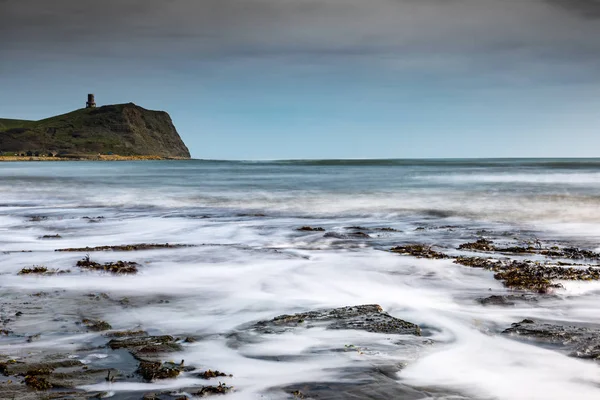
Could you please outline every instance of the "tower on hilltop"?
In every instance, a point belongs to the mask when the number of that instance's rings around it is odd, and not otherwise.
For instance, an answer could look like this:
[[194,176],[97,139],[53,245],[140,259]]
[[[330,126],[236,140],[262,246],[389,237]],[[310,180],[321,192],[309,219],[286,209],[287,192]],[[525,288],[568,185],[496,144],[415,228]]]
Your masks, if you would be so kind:
[[94,108],[96,107],[95,98],[94,94],[88,94],[88,98],[86,104],[86,108]]

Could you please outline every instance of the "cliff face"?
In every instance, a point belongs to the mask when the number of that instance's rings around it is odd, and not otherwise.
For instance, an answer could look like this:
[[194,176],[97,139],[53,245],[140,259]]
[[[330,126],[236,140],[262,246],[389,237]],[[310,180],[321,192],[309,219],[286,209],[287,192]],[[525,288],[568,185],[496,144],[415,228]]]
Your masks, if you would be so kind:
[[112,154],[128,156],[141,155],[180,158],[190,158],[190,153],[177,132],[170,117],[166,112],[147,110],[132,103],[117,105],[110,105],[96,108],[82,109],[66,114],[38,121],[0,120],[0,151],[6,153],[25,153],[30,152],[44,154],[48,153],[81,155]]

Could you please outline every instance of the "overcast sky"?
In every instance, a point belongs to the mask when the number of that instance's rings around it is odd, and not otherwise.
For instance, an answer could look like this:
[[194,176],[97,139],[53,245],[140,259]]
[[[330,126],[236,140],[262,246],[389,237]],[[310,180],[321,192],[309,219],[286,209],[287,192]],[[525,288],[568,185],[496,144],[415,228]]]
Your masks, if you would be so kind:
[[95,92],[98,104],[133,102],[146,108],[168,110],[194,157],[226,159],[585,156],[600,156],[600,0],[93,0],[0,0],[0,117],[38,119],[84,106],[87,92]]

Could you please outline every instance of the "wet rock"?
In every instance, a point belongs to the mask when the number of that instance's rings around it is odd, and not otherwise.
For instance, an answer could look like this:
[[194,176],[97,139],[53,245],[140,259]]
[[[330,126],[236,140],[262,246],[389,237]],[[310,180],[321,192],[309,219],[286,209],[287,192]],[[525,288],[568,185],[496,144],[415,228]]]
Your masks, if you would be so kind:
[[428,388],[412,388],[398,381],[397,373],[401,370],[398,366],[382,366],[373,368],[356,368],[347,370],[339,381],[319,382],[304,382],[274,389],[292,396],[296,398],[337,400],[360,399],[371,400],[392,399],[413,400],[436,399],[449,399],[464,400],[469,399],[456,393]]
[[400,232],[402,231],[389,227],[383,227],[381,228],[376,228],[376,230],[384,232]]
[[148,332],[141,330],[129,330],[127,331],[118,331],[112,332],[105,334],[105,336],[113,338],[135,337],[144,336],[148,336]]
[[303,226],[297,229],[298,231],[313,232],[324,232],[325,230],[324,228],[320,227]]
[[371,238],[371,236],[363,232],[359,231],[360,232],[356,232],[349,234],[350,237],[355,238]]
[[182,347],[177,343],[175,338],[168,335],[162,336],[155,336],[133,337],[125,339],[114,339],[108,342],[107,346],[114,350],[121,349],[127,349],[136,359],[146,361],[155,361],[160,360],[161,356],[167,353],[182,351]]
[[343,240],[352,239],[366,239],[371,238],[371,236],[363,232],[354,232],[345,234],[336,232],[328,232],[323,235],[324,238],[331,238]]
[[132,262],[126,262],[122,261],[112,262],[102,264],[89,260],[91,258],[87,257],[82,260],[78,261],[76,265],[81,268],[89,270],[100,271],[107,272],[116,275],[123,275],[136,274],[138,271],[139,264]]
[[209,370],[200,373],[195,375],[197,377],[201,379],[205,379],[206,380],[219,377],[232,377],[232,375],[229,375],[224,373],[217,370],[214,371],[209,369]]
[[144,400],[185,400],[200,397],[206,397],[214,395],[223,395],[233,391],[233,386],[228,386],[224,383],[219,383],[219,385],[213,386],[205,386],[179,389],[175,391],[168,391],[156,393],[147,393],[141,398]]
[[41,334],[37,334],[29,336],[28,336],[26,340],[28,343],[32,343],[39,340],[41,338]]
[[592,251],[572,247],[560,249],[556,247],[551,249],[541,250],[540,253],[541,254],[548,257],[570,259],[583,260],[581,259],[600,260],[600,254]]
[[17,274],[19,275],[40,274],[44,274],[48,273],[49,269],[43,266],[34,266],[30,268],[24,268]]
[[49,269],[43,266],[34,266],[30,268],[23,268],[17,275],[41,275],[45,276],[58,275],[67,274],[71,272],[70,270]]
[[96,332],[104,331],[112,329],[112,326],[108,323],[106,321],[98,320],[85,319],[81,322],[90,330]]
[[54,235],[44,235],[39,238],[40,239],[44,240],[53,239],[62,239],[62,236],[58,234]]
[[391,334],[405,334],[420,335],[421,333],[419,326],[414,324],[391,316],[383,311],[379,305],[360,305],[362,306],[347,307],[325,310],[313,311],[289,315],[281,315],[269,321],[262,321],[255,324],[253,328],[263,333],[280,333],[295,327],[304,326],[308,328],[316,326],[322,326],[328,329],[342,329],[363,330],[369,332]]
[[396,253],[404,255],[408,255],[419,258],[436,259],[446,259],[450,257],[448,255],[433,250],[431,246],[420,244],[410,244],[412,245],[398,246],[391,249],[389,251]]
[[6,376],[23,376],[33,371],[37,371],[32,374],[35,375],[49,374],[57,369],[84,366],[79,360],[65,360],[45,362],[32,363],[21,361],[9,360],[4,362],[0,362],[0,373]]
[[28,221],[31,222],[40,222],[48,220],[48,217],[46,216],[41,216],[37,215],[39,216],[33,216],[29,217]]
[[461,250],[478,251],[491,252],[496,250],[496,248],[493,244],[493,242],[483,238],[482,238],[473,243],[466,243],[459,245],[458,249]]
[[189,247],[193,247],[193,245],[171,244],[168,243],[164,244],[133,244],[129,245],[107,246],[90,247],[80,248],[72,248],[60,249],[54,250],[60,252],[88,252],[111,251],[138,251],[143,250],[166,249],[173,249]]
[[551,264],[528,260],[500,260],[488,258],[470,257],[458,257],[454,262],[458,264],[476,268],[481,268],[495,272],[494,278],[503,282],[504,285],[509,288],[535,291],[539,293],[548,293],[557,288],[562,288],[562,284],[554,282],[558,280],[579,281],[600,280],[600,267],[586,266],[581,268],[567,267],[560,265]]
[[40,391],[51,389],[54,386],[50,383],[45,376],[27,374],[24,380],[25,384],[35,390]]
[[600,328],[596,327],[542,323],[530,319],[526,319],[520,322],[512,324],[512,326],[501,333],[503,334],[535,341],[542,343],[556,345],[573,357],[596,360],[600,359]]
[[177,377],[181,372],[183,367],[183,363],[180,365],[176,365],[172,363],[162,363],[159,361],[141,361],[138,368],[137,373],[142,376],[143,379],[149,382],[156,380],[169,379],[173,379]]
[[192,392],[192,396],[200,397],[204,397],[214,395],[223,395],[228,393],[233,390],[233,386],[228,386],[224,383],[219,383],[219,385],[213,386],[203,386],[200,390]]
[[481,304],[487,306],[513,306],[517,304],[515,303],[521,301],[528,302],[534,302],[538,300],[533,297],[524,295],[492,295],[492,296],[476,299]]

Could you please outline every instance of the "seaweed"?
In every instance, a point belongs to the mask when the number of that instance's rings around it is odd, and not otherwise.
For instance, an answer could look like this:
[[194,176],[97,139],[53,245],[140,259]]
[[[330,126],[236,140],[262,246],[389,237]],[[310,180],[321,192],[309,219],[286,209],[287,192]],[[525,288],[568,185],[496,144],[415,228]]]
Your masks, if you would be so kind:
[[19,275],[40,274],[45,274],[49,272],[48,268],[47,268],[43,266],[34,266],[30,268],[24,268],[17,274]]
[[496,251],[496,247],[492,244],[494,243],[484,238],[482,238],[472,243],[466,243],[459,245],[458,249],[461,250],[486,251],[484,252]]
[[392,252],[404,255],[408,255],[413,256],[418,258],[437,259],[447,259],[450,257],[448,255],[432,250],[432,247],[428,245],[418,244],[410,244],[412,245],[397,246],[389,250]]
[[562,288],[561,283],[555,283],[556,280],[581,281],[585,281],[600,280],[600,268],[589,266],[585,268],[566,267],[561,265],[556,265],[528,260],[498,260],[490,258],[470,257],[458,257],[454,262],[458,264],[475,268],[480,268],[495,272],[494,279],[502,281],[507,288],[535,291],[539,293],[548,293],[557,288]]
[[189,247],[194,247],[194,245],[174,244],[164,243],[166,244],[149,244],[144,243],[140,244],[123,245],[107,246],[88,247],[80,248],[73,248],[57,249],[54,251],[61,252],[90,252],[113,251],[139,251],[143,250],[166,249],[173,249]]
[[214,371],[209,369],[209,370],[203,372],[196,375],[196,377],[207,380],[210,379],[220,377],[232,377],[232,375],[229,375],[224,373],[217,370]]
[[193,393],[194,396],[203,397],[211,395],[220,394],[226,394],[232,391],[233,387],[232,386],[228,386],[224,383],[219,382],[219,385],[215,386],[207,386],[203,387],[200,391]]
[[95,332],[99,332],[108,330],[113,329],[111,325],[105,321],[99,320],[83,319],[82,322],[88,329]]
[[77,266],[81,268],[91,270],[108,272],[112,274],[119,275],[136,274],[138,271],[139,264],[132,262],[119,261],[102,264],[92,261],[88,255],[83,259],[77,262]]
[[181,368],[171,363],[165,363],[150,361],[141,361],[138,368],[136,372],[141,375],[143,379],[149,382],[159,379],[173,379],[177,377],[181,372]]
[[105,334],[105,336],[115,338],[131,337],[142,336],[146,336],[149,334],[145,331],[141,330],[130,330],[126,331],[118,331],[112,332]]

